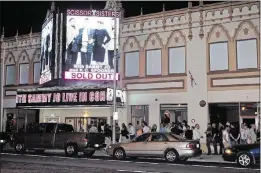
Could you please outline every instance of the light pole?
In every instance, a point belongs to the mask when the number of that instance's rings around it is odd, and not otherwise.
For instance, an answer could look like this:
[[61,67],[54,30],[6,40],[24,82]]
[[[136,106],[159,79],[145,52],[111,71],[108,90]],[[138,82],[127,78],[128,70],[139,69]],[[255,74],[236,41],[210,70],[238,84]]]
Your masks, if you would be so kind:
[[3,132],[3,87],[4,83],[3,83],[5,78],[4,71],[4,65],[5,55],[4,38],[4,27],[2,33],[0,40],[0,64],[1,62],[0,67],[0,124],[1,122],[0,127],[0,132]]
[[113,68],[114,72],[113,77],[114,75],[113,82],[113,123],[112,128],[113,126],[112,133],[112,141],[114,145],[116,142],[116,119],[117,115],[116,98],[116,66],[117,50],[117,37],[116,39],[117,35],[117,15],[116,17],[117,9],[117,4],[116,0],[115,0],[114,5],[114,13],[115,11],[114,20],[114,57],[113,62],[114,70]]

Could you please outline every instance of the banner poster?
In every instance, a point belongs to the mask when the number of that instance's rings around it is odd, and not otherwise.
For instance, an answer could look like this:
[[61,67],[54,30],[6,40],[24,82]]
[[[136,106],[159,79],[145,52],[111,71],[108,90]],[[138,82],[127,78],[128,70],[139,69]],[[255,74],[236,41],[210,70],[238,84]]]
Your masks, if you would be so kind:
[[[119,29],[119,22],[120,12],[116,12],[108,10],[80,10],[68,9],[67,14],[66,23],[67,21],[66,30],[66,41],[65,64],[65,68],[64,79],[72,80],[105,81],[112,81],[115,77],[117,81],[120,78],[116,70],[116,76],[113,75],[114,71],[114,57],[118,58],[118,53],[114,56],[114,44],[116,40],[116,48],[118,51]],[[114,32],[116,29],[116,39],[114,39]],[[116,27],[114,22],[116,18]]]

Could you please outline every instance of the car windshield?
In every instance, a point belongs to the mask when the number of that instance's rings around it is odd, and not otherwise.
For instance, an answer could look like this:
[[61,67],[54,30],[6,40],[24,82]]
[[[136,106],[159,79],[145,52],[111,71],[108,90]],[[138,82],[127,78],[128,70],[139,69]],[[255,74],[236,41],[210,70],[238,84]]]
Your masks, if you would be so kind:
[[184,140],[186,139],[182,137],[182,136],[174,134],[171,133],[170,136],[172,136],[174,139],[179,140]]

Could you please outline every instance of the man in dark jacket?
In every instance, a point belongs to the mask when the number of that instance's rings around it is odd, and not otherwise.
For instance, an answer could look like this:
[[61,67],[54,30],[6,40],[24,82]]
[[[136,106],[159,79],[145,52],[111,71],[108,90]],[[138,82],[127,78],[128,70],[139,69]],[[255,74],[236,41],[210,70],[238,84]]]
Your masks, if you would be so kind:
[[[98,28],[95,30],[94,35],[94,39],[93,56],[93,60],[99,63],[103,63],[105,58],[105,47],[104,47],[111,39],[106,29],[104,29],[104,22],[102,21],[98,21]],[[106,41],[105,39],[106,36]]]
[[78,36],[80,44],[81,58],[81,64],[85,66],[86,65],[90,65],[91,63],[91,59],[93,50],[94,42],[93,38],[94,30],[90,28],[89,20],[87,17],[84,22],[84,28],[82,28],[79,30],[79,34]]

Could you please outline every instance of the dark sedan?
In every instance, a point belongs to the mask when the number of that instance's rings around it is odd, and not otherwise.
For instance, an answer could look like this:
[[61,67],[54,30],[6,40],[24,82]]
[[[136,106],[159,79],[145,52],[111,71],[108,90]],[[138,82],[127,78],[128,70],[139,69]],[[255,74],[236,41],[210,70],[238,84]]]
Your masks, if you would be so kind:
[[224,161],[235,162],[237,162],[238,165],[242,167],[248,167],[254,164],[259,163],[260,159],[260,143],[255,143],[257,144],[250,144],[234,145],[236,146],[226,148],[224,153],[223,156]]

